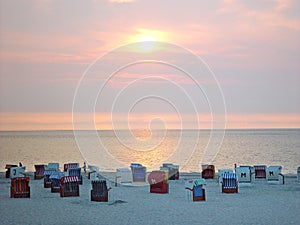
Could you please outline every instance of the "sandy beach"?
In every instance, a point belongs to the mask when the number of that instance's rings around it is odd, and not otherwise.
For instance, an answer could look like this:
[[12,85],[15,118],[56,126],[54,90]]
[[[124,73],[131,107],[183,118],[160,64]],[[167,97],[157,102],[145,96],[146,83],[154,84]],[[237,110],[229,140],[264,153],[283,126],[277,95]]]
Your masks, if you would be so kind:
[[184,188],[186,180],[199,177],[198,174],[182,174],[179,180],[169,182],[169,194],[151,194],[147,185],[136,187],[119,185],[115,187],[113,183],[109,196],[109,203],[90,202],[90,195],[91,185],[85,173],[83,183],[80,187],[80,197],[71,197],[61,198],[58,193],[53,193],[43,187],[43,180],[34,180],[32,176],[30,180],[31,198],[13,199],[9,197],[10,179],[5,179],[5,174],[1,172],[0,187],[0,198],[1,224],[250,224],[299,224],[300,218],[300,183],[294,175],[286,176],[285,185],[268,185],[265,180],[257,180],[253,185],[246,187],[239,187],[239,194],[222,194],[216,180],[207,180],[205,202],[192,202]]

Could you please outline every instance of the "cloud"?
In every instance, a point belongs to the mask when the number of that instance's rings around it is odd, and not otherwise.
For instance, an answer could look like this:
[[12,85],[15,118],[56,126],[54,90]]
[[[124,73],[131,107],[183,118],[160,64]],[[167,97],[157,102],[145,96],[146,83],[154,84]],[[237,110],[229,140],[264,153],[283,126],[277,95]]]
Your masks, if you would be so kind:
[[136,2],[136,0],[109,0],[110,2],[115,3],[129,3]]

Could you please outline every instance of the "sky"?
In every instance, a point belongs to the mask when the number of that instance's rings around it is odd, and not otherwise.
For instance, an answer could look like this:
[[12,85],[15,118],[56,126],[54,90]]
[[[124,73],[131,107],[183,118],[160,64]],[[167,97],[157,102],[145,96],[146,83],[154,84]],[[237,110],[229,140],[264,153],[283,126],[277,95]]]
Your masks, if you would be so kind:
[[0,0],[0,130],[27,130],[92,129],[123,129],[127,127],[140,128],[207,128],[223,128],[300,128],[300,2],[296,0],[255,0],[247,1],[225,0],[208,1],[192,0],[187,1],[129,0],[28,0],[24,1],[10,0]]

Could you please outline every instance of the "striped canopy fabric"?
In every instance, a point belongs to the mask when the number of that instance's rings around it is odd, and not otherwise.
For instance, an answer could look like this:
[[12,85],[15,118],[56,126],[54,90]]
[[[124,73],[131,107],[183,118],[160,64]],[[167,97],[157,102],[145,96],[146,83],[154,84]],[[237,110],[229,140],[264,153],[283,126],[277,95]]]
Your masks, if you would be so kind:
[[61,177],[61,182],[63,183],[67,183],[78,182],[79,180],[77,176],[63,176],[65,177]]
[[222,186],[224,188],[236,188],[237,186],[236,174],[234,173],[224,173],[226,174],[222,174],[222,181],[223,179]]

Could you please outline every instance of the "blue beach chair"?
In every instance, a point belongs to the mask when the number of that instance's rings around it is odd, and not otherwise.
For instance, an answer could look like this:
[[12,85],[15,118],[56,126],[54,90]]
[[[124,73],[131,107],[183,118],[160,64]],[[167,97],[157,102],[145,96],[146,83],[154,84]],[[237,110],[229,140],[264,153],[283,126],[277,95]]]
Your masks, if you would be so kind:
[[238,184],[236,174],[232,173],[224,173],[226,174],[222,174],[222,193],[238,193]]

